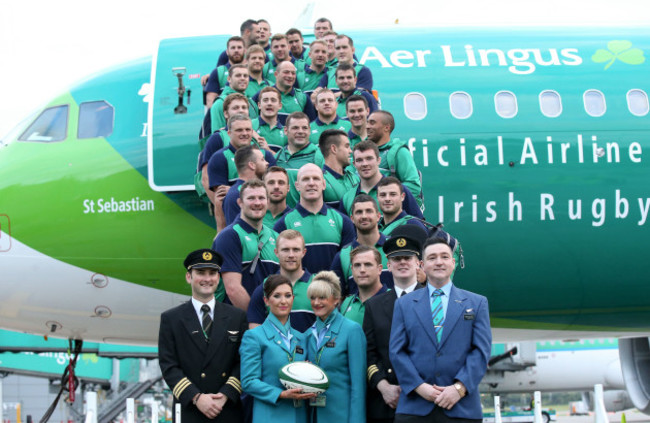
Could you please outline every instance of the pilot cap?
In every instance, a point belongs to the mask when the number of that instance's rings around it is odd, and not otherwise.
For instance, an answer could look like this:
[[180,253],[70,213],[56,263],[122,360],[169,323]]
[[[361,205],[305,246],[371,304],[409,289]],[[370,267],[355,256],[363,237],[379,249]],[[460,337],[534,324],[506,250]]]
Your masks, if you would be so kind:
[[389,238],[384,244],[383,249],[386,257],[403,256],[415,256],[420,258],[422,246],[427,237],[427,234],[425,230],[419,226],[410,224],[405,224],[399,226],[393,230]]
[[200,249],[189,253],[184,262],[184,265],[187,270],[202,268],[213,268],[220,271],[223,260],[222,256],[214,250],[208,249]]

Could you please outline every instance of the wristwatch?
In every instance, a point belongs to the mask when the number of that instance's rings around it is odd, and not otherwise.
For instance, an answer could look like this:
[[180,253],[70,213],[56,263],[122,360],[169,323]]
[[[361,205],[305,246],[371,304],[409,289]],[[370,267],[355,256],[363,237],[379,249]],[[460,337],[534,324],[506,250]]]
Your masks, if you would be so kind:
[[457,383],[454,383],[454,386],[458,392],[461,398],[463,398],[466,394],[466,390],[463,385],[459,382],[455,382]]

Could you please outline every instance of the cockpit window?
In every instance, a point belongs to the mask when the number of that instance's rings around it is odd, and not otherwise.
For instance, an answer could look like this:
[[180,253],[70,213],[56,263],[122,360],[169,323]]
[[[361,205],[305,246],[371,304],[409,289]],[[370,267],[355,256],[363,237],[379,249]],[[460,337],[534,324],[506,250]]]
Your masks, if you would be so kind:
[[85,102],[80,104],[79,111],[78,131],[77,138],[83,139],[109,136],[113,132],[114,116],[114,108],[108,102],[102,101]]
[[49,108],[43,111],[27,129],[22,134],[19,138],[20,141],[47,142],[52,142],[64,140],[67,134],[68,113],[69,105],[64,105]]

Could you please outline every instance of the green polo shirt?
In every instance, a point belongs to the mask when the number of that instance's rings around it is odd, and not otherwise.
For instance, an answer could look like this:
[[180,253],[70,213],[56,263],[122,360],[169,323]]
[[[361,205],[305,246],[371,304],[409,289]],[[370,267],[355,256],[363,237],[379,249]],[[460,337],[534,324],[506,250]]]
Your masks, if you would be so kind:
[[414,159],[408,148],[407,143],[396,138],[379,147],[381,161],[379,165],[381,173],[385,176],[393,176],[398,178],[403,184],[414,196],[419,207],[422,208],[423,204],[422,191],[422,185]]
[[326,182],[326,188],[324,192],[324,201],[332,207],[338,208],[338,206],[344,194],[360,183],[360,179],[355,169],[349,166],[344,170],[343,174],[340,174],[324,164],[323,168],[324,178]]
[[275,224],[276,223],[290,211],[292,210],[292,208],[287,206],[284,210],[276,216],[274,217],[268,208],[267,211],[263,219],[263,225],[269,227],[269,228],[273,228]]
[[264,137],[267,143],[272,150],[277,152],[283,147],[287,145],[287,141],[286,136],[283,125],[278,120],[275,126],[271,127],[267,122],[260,117],[259,117],[254,121],[257,125],[256,131],[260,136]]
[[[361,325],[363,325],[364,316],[365,312],[365,303],[361,302],[360,298],[359,298],[357,293],[346,298],[341,305],[340,310],[341,314],[345,317]],[[387,287],[383,286],[372,298],[377,295],[381,294],[387,291]]]
[[277,165],[289,170],[299,170],[304,164],[313,163],[322,168],[324,164],[324,159],[317,145],[312,144],[310,143],[304,148],[292,154],[290,152],[287,145],[282,148],[275,156]]
[[310,68],[308,64],[304,63],[304,66],[301,66],[297,71],[297,82],[300,89],[305,92],[313,92],[317,88],[320,81],[323,75],[327,73],[327,67],[324,67],[320,73],[317,73]]
[[[226,126],[227,122],[224,115],[223,106],[225,99],[229,94],[236,93],[236,91],[229,86],[226,86],[219,97],[214,102],[210,110],[211,128],[221,128]],[[251,98],[247,96],[249,107],[249,117],[253,120],[259,115],[257,106]]]
[[263,88],[270,86],[272,86],[272,83],[266,79],[263,79],[262,82],[258,82],[255,78],[249,77],[249,85],[245,91],[245,95],[249,98],[251,98],[258,92]]
[[311,129],[310,140],[311,143],[318,145],[320,136],[322,132],[328,129],[336,129],[341,130],[347,133],[351,129],[351,125],[349,121],[342,120],[337,115],[334,120],[330,123],[326,123],[322,122],[318,117],[310,124]]

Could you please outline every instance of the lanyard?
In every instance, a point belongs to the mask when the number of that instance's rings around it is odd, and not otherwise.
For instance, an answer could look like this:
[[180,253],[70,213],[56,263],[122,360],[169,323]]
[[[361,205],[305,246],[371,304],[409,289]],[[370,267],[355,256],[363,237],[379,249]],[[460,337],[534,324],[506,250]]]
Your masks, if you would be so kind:
[[322,329],[319,335],[315,327],[311,328],[313,336],[316,338],[318,351],[315,363],[317,365],[320,363],[321,357],[328,343],[323,343],[325,336],[328,331],[331,323]]

